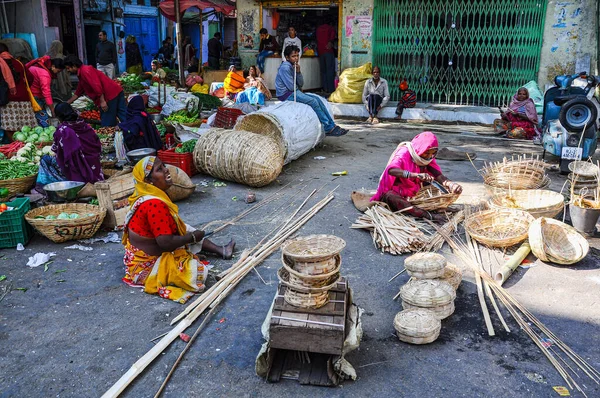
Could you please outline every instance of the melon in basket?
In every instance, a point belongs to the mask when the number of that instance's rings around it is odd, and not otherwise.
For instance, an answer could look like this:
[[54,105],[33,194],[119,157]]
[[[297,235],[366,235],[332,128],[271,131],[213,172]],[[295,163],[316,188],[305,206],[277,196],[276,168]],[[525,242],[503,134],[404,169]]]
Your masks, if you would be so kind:
[[188,198],[195,191],[196,187],[192,182],[189,176],[181,169],[175,166],[171,165],[166,165],[170,173],[172,178],[173,184],[166,192],[170,199],[174,202],[184,199]]

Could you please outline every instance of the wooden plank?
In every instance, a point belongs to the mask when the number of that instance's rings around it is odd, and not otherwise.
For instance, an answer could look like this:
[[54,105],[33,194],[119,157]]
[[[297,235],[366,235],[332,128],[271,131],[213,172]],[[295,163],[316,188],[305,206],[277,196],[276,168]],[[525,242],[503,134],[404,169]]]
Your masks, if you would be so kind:
[[287,355],[287,350],[272,350],[274,356],[273,361],[271,367],[267,376],[267,382],[279,382],[282,374],[285,360],[285,356]]

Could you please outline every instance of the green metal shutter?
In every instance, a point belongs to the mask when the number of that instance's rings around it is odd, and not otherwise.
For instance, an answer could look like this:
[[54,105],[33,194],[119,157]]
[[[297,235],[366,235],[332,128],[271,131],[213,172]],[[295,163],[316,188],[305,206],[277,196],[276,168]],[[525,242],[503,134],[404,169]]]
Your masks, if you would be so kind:
[[375,0],[374,19],[374,65],[380,66],[382,77],[389,81],[392,100],[399,100],[398,84],[404,77],[416,92],[419,101],[449,104],[497,106],[508,103],[518,88],[529,81],[537,79],[546,8],[546,0]]

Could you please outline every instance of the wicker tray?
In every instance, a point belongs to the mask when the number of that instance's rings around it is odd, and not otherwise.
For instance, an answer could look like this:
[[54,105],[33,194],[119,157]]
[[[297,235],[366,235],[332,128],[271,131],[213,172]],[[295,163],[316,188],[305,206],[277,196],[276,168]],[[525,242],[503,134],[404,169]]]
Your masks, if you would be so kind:
[[494,209],[503,208],[523,210],[531,214],[534,218],[545,217],[553,218],[563,210],[564,206],[564,196],[557,192],[546,190],[517,190],[510,193],[501,194],[497,194],[491,197],[489,201],[490,208]]
[[534,255],[541,260],[546,262],[550,262],[562,265],[568,265],[576,263],[583,259],[587,254],[589,250],[589,244],[586,238],[581,235],[572,227],[560,221],[549,218],[540,218],[531,223],[529,230],[529,244]]
[[439,336],[441,328],[441,322],[431,311],[424,309],[405,309],[397,314],[394,319],[394,326],[398,338],[402,341],[413,344],[426,344],[435,341]]
[[282,246],[282,253],[289,259],[294,262],[315,262],[329,259],[340,253],[346,245],[345,240],[333,235],[308,235],[310,236],[299,237],[285,242]]
[[474,240],[491,247],[507,247],[515,245],[527,239],[529,226],[535,217],[524,211],[511,209],[492,209],[478,212],[471,215],[465,218],[464,227]]
[[[30,211],[25,215],[26,221],[30,224],[41,234],[56,243],[60,243],[70,240],[87,239],[92,237],[100,227],[106,214],[106,209],[93,205],[77,203],[69,203],[65,204],[50,205],[37,208]],[[64,220],[57,220],[35,219],[36,216],[58,215],[62,213],[77,213],[81,218]]]
[[588,161],[575,161],[568,164],[568,168],[573,174],[577,174],[581,177],[590,177],[597,178],[600,172],[600,170],[597,165]]
[[38,173],[27,177],[8,180],[0,180],[0,187],[6,188],[10,191],[8,197],[20,193],[28,193],[34,185],[37,179]]
[[461,194],[455,194],[449,193],[447,194],[443,193],[437,188],[432,185],[429,185],[422,188],[414,197],[409,199],[411,204],[424,210],[429,211],[444,209],[453,204]]

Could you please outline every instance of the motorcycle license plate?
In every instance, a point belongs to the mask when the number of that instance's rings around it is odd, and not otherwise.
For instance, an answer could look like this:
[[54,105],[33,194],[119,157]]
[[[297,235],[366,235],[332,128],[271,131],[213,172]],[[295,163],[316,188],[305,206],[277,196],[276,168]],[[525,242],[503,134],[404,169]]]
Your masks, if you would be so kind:
[[582,156],[583,148],[571,147],[563,147],[562,150],[561,155],[561,159],[572,160],[581,160]]

